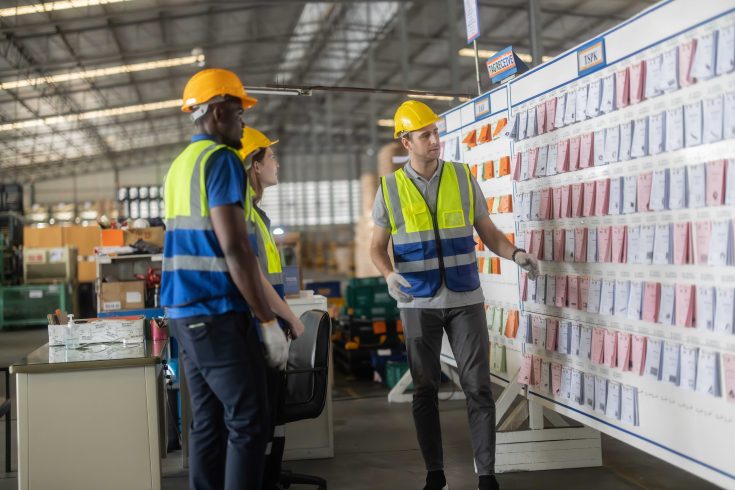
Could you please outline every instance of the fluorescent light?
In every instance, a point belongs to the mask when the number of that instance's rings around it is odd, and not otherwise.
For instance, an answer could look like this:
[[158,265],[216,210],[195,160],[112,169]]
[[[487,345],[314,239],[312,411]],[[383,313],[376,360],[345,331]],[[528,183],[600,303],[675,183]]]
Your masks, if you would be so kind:
[[276,236],[281,235],[282,235],[286,232],[283,229],[283,228],[278,227],[274,229],[272,233]]
[[[498,51],[490,50],[479,49],[478,54],[479,58],[487,59],[498,53]],[[474,58],[475,54],[474,49],[470,48],[463,48],[458,51],[458,55],[465,57],[470,57]],[[516,52],[515,54],[523,61],[526,63],[532,63],[532,56],[527,53],[522,53]],[[554,58],[551,56],[542,56],[542,62],[546,62]]]
[[39,126],[46,125],[53,125],[70,122],[75,122],[105,117],[111,117],[135,113],[147,112],[175,107],[179,107],[183,104],[181,99],[163,101],[140,104],[85,112],[77,114],[73,114],[20,121],[4,124],[0,124],[0,132]]
[[30,14],[51,12],[59,10],[65,10],[77,8],[126,2],[132,0],[63,0],[58,1],[13,7],[0,9],[0,17],[12,17]]
[[392,119],[380,119],[377,121],[377,125],[383,127],[394,127],[395,125],[394,120]]
[[451,96],[430,95],[409,94],[408,97],[411,98],[423,99],[432,100],[451,101],[455,99],[455,97]]
[[205,58],[202,53],[183,57],[166,59],[94,69],[59,74],[42,77],[6,82],[0,84],[0,90],[14,89],[51,83],[65,82],[74,80],[96,78],[121,74],[186,65],[190,65],[204,62]]

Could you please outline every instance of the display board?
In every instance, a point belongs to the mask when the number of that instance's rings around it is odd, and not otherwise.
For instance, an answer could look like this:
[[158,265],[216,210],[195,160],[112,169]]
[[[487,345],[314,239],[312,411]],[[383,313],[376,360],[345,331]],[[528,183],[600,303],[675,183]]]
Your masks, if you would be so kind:
[[[491,331],[493,377],[507,382],[517,376],[529,399],[659,457],[723,487],[735,488],[735,9],[735,0],[670,0],[659,3],[626,22],[532,70],[501,87],[443,115],[447,129],[443,136],[445,159],[459,158],[471,165],[483,164],[505,150],[510,156],[510,176],[479,181],[488,198],[512,192],[512,204],[493,219],[504,232],[514,229],[517,245],[540,257],[542,277],[533,282],[501,259],[499,275],[487,274],[486,251],[477,252]],[[475,106],[490,95],[491,117],[507,117],[506,138],[472,146],[472,129],[480,131]],[[515,309],[520,310],[518,332],[498,326]],[[451,350],[444,346],[443,359],[452,363]],[[518,284],[513,294],[506,286]]]

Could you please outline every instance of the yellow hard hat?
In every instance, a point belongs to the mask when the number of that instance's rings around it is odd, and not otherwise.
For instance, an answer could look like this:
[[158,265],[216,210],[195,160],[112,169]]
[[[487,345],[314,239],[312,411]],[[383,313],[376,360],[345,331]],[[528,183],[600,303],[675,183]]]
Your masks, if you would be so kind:
[[249,155],[257,150],[269,147],[277,143],[280,140],[269,140],[262,132],[250,127],[245,127],[241,142],[243,147],[238,151],[243,161]]
[[221,69],[211,68],[200,71],[193,76],[187,83],[184,89],[182,111],[187,112],[192,112],[193,108],[199,105],[207,103],[216,97],[230,96],[240,99],[244,109],[248,109],[257,103],[256,99],[247,95],[246,91],[239,77],[234,73],[225,69]]
[[395,113],[394,118],[395,131],[394,132],[394,137],[397,138],[404,132],[415,131],[437,122],[440,118],[430,107],[422,102],[414,100],[410,100],[401,104]]

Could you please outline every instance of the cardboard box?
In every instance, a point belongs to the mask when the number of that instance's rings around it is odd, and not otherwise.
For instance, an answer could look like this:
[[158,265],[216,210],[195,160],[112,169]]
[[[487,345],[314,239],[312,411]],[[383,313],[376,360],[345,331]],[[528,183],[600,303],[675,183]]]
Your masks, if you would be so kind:
[[94,254],[94,248],[101,245],[101,229],[97,226],[71,226],[62,228],[63,234],[64,244],[68,246],[75,246],[80,256],[89,256]]
[[79,259],[77,267],[77,274],[78,282],[95,282],[97,275],[97,267],[96,260],[95,256],[79,256]]
[[41,228],[27,226],[24,227],[23,240],[24,247],[29,248],[51,248],[60,247],[64,246],[63,228],[58,226],[53,226]]
[[119,229],[106,229],[101,231],[101,245],[107,247],[117,247],[124,246],[124,231]]
[[122,282],[109,282],[101,283],[99,298],[99,311],[114,311],[136,309],[141,309],[145,307],[145,286],[144,281],[124,281]]
[[163,227],[149,227],[149,228],[125,230],[124,245],[132,245],[140,239],[158,246],[163,247],[164,243],[164,236],[165,232]]

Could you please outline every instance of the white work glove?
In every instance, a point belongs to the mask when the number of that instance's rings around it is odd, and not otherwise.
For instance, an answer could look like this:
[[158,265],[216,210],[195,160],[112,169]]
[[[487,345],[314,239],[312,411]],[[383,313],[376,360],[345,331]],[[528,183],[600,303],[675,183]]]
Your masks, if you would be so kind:
[[265,355],[267,364],[271,367],[284,369],[288,361],[289,345],[286,337],[280,326],[279,322],[275,319],[269,322],[260,323],[261,337],[263,343],[265,347]]
[[520,251],[515,254],[515,263],[524,270],[528,272],[529,279],[534,280],[539,276],[539,269],[538,260],[532,255],[522,251]]
[[408,288],[412,285],[407,280],[399,274],[395,272],[391,272],[387,277],[386,280],[388,287],[389,294],[399,302],[409,302],[413,300],[413,296],[401,290],[401,286]]

